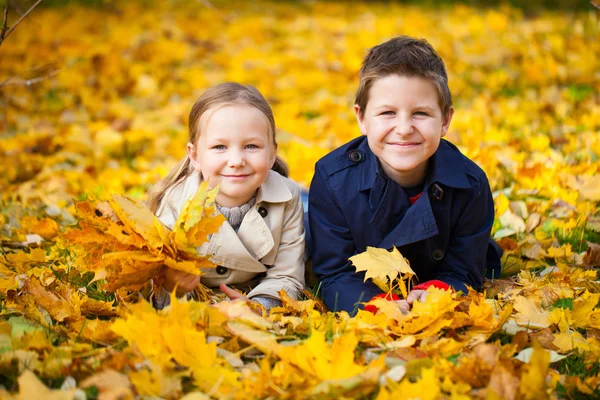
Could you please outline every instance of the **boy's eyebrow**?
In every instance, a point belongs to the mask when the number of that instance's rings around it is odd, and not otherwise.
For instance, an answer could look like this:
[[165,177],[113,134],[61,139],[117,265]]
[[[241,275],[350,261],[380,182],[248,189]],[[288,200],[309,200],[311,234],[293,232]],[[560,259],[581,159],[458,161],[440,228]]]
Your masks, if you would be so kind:
[[[425,105],[418,105],[413,107],[413,108],[418,109],[429,109],[427,110],[435,111],[435,109],[429,106]],[[384,108],[396,108],[395,106],[386,104],[382,104],[382,105],[374,107],[374,110],[376,110]]]
[[427,109],[433,111],[435,111],[435,109],[429,106],[423,105],[419,105],[421,106],[417,106],[414,108],[423,109]]
[[396,108],[392,105],[384,104],[379,106],[378,106],[374,108],[375,110],[383,108]]

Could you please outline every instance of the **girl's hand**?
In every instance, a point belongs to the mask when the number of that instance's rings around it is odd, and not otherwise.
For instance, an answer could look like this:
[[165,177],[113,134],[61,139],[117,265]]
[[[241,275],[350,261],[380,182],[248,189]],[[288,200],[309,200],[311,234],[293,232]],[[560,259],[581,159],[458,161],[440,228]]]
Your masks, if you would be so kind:
[[168,292],[172,292],[175,287],[177,287],[176,291],[176,295],[180,297],[188,293],[193,290],[199,285],[200,281],[200,276],[169,268],[166,269],[164,284],[163,285]]
[[248,301],[247,297],[240,292],[234,289],[230,288],[226,285],[224,284],[220,284],[220,290],[231,300],[241,299],[245,301]]

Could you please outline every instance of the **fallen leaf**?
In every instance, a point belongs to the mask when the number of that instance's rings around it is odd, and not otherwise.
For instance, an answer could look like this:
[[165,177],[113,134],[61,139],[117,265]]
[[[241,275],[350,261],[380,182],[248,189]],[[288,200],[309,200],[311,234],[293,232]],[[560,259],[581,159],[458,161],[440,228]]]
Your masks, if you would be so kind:
[[590,267],[600,267],[600,244],[594,243],[588,241],[587,243],[588,247],[585,253],[583,260],[585,266]]
[[17,397],[18,400],[30,400],[34,399],[53,400],[74,400],[75,390],[53,390],[49,389],[36,377],[34,373],[29,370],[25,370],[22,375],[18,378],[19,388],[19,393]]

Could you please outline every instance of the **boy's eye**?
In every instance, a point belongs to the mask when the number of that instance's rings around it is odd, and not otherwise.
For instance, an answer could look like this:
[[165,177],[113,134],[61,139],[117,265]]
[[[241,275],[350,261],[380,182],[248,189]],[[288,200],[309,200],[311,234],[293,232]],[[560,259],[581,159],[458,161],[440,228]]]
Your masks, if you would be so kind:
[[415,115],[422,116],[426,116],[430,115],[426,112],[422,111],[419,111],[415,112]]
[[380,114],[381,115],[393,115],[396,113],[392,111],[385,111]]

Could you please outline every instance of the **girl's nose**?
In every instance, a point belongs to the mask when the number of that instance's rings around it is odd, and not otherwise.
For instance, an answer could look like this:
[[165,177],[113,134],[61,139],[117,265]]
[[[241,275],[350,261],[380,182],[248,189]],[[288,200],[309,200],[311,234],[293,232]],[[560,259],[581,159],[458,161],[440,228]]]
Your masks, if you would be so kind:
[[241,167],[245,166],[245,160],[244,155],[238,152],[233,152],[228,158],[228,166],[233,167]]

